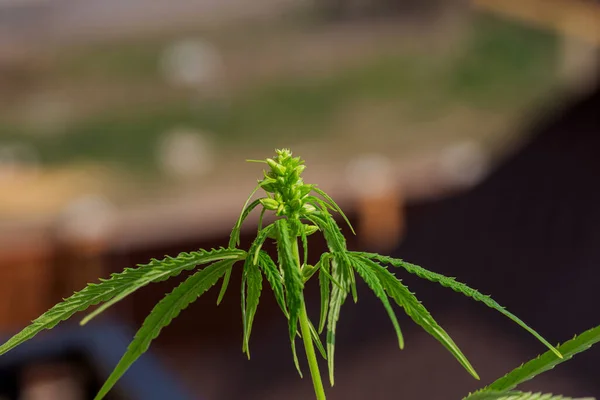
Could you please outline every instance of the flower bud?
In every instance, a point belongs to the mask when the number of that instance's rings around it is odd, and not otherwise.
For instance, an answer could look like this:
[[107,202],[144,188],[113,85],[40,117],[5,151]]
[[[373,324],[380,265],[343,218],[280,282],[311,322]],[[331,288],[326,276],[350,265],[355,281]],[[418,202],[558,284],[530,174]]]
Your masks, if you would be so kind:
[[306,213],[311,213],[316,211],[316,209],[313,205],[306,203],[303,205],[303,209],[304,209]]
[[306,236],[308,236],[318,231],[319,229],[317,226],[313,225],[303,224],[303,228]]
[[273,199],[267,198],[263,198],[259,200],[265,209],[270,210],[276,210],[279,208],[280,204],[279,202]]
[[304,198],[307,195],[312,191],[312,185],[304,184],[298,188],[298,193],[300,194],[300,198]]

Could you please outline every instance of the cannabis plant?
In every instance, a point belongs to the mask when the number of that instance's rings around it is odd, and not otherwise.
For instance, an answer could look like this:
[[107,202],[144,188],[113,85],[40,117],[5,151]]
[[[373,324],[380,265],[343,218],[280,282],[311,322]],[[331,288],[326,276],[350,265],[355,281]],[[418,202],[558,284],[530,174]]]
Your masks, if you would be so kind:
[[[85,324],[122,299],[150,283],[162,281],[178,275],[184,271],[198,269],[157,304],[147,317],[123,356],[96,396],[96,400],[102,399],[138,357],[146,351],[154,338],[186,307],[222,279],[222,285],[216,304],[221,302],[233,272],[241,273],[242,285],[241,289],[243,332],[242,350],[250,357],[249,342],[265,278],[288,323],[292,357],[298,372],[302,375],[296,352],[296,338],[301,337],[317,399],[326,399],[315,348],[327,359],[330,385],[334,385],[334,359],[336,328],[342,306],[349,295],[357,302],[356,280],[361,278],[380,300],[390,319],[397,336],[399,349],[404,348],[404,339],[391,302],[397,303],[413,321],[438,340],[474,378],[479,379],[474,368],[456,344],[409,289],[389,270],[388,266],[398,267],[403,271],[452,289],[497,310],[529,332],[551,350],[557,360],[562,354],[530,327],[490,298],[460,282],[399,259],[373,253],[347,250],[346,241],[333,215],[338,213],[352,229],[345,215],[332,198],[314,184],[304,183],[302,176],[305,166],[303,160],[286,149],[276,151],[276,156],[259,162],[266,164],[267,169],[244,205],[240,216],[233,228],[227,248],[200,250],[150,262],[112,275],[77,292],[42,315],[0,347],[0,355],[33,337],[42,330],[52,328],[60,322],[93,305],[103,303],[80,322]],[[304,287],[312,277],[317,277],[320,287],[320,312],[318,323],[314,324],[308,317],[305,304]],[[241,225],[254,209],[261,209],[256,237],[247,250],[239,248]],[[309,264],[309,237],[318,233],[324,235],[329,251],[321,254],[316,265]],[[273,259],[262,247],[268,239],[275,241],[277,257]],[[263,227],[263,217],[268,212],[274,214],[274,222]],[[322,346],[321,335],[325,329],[326,347]],[[264,196],[252,200],[260,189]]]

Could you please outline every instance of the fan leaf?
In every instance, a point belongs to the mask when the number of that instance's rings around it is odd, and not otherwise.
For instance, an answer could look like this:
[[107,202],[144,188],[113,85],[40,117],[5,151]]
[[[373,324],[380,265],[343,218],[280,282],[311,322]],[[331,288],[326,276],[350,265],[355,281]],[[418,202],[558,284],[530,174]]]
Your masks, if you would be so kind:
[[253,262],[250,257],[247,257],[244,269],[244,278],[243,280],[246,286],[247,294],[245,298],[245,311],[243,315],[244,336],[243,341],[243,351],[245,352],[250,360],[249,340],[254,319],[258,306],[262,289],[262,276],[258,265]]
[[387,269],[374,261],[360,257],[354,257],[362,260],[376,273],[380,280],[382,285],[389,296],[393,298],[398,305],[402,307],[408,316],[416,323],[440,342],[474,378],[479,379],[478,375],[466,357],[444,329],[438,324],[428,311],[410,290]]
[[436,273],[414,264],[409,263],[399,259],[383,256],[373,253],[356,252],[355,254],[384,263],[403,268],[408,272],[416,275],[421,278],[440,284],[475,300],[483,303],[489,307],[496,310],[504,315],[530,333],[559,357],[562,357],[559,351],[538,333],[513,314],[500,305],[490,297],[479,292],[463,283],[457,281],[453,278]]
[[327,205],[340,214],[348,226],[351,230],[353,234],[356,234],[349,220],[342,210],[337,204],[327,193],[315,186],[314,185],[313,190],[325,199]]
[[[347,286],[332,285],[329,306],[329,312],[327,318],[327,329],[326,338],[327,356],[330,384],[334,386],[334,359],[335,347],[336,329],[340,314],[340,310],[348,294]],[[343,262],[339,263],[341,258],[338,253],[334,253],[333,256],[331,265],[332,271],[332,279],[335,279],[340,282],[347,282],[345,278],[345,269]]]
[[287,318],[289,318],[289,314],[286,307],[283,284],[283,279],[276,264],[272,259],[264,250],[259,251],[258,263],[271,287],[277,302],[282,311]]
[[400,349],[404,349],[404,339],[400,327],[393,309],[389,302],[388,297],[380,280],[377,271],[372,269],[364,260],[358,257],[352,257],[353,265],[356,270],[369,287],[380,300],[382,303],[391,321],[396,333]]
[[101,302],[108,302],[83,320],[83,324],[113,304],[142,287],[152,282],[162,281],[175,276],[183,271],[192,269],[199,265],[225,259],[236,261],[244,259],[246,254],[243,250],[227,249],[221,249],[188,253],[182,253],[175,257],[167,257],[162,260],[153,260],[149,263],[135,268],[127,268],[119,273],[112,274],[110,278],[88,286],[56,305],[36,319],[28,326],[11,338],[0,347],[0,354],[3,354],[22,343],[32,338],[44,329],[50,329],[75,314]]
[[514,389],[518,385],[533,378],[542,373],[552,369],[557,365],[570,359],[575,355],[588,349],[593,345],[600,342],[600,326],[588,330],[557,347],[564,358],[558,358],[552,351],[548,351],[513,370],[503,377],[497,380],[485,388],[481,389],[477,393],[492,391],[501,392]]
[[467,398],[470,400],[595,400],[589,397],[585,398],[576,398],[566,397],[559,395],[537,393],[525,392],[489,392],[485,393],[481,393],[473,395]]
[[303,296],[303,281],[296,257],[293,251],[293,244],[292,240],[296,240],[295,236],[290,234],[288,222],[284,219],[280,219],[275,222],[277,233],[277,249],[279,262],[283,272],[287,306],[289,314],[289,333],[297,369],[300,371],[295,352],[295,337],[297,330],[299,316],[304,303]]
[[184,309],[215,284],[225,273],[234,261],[224,260],[215,263],[197,272],[188,278],[160,301],[153,309],[147,317],[123,356],[94,399],[101,400],[111,389],[132,364],[148,349],[150,344],[159,334],[162,328],[168,325]]
[[330,266],[330,256],[325,257],[326,252],[318,263],[320,263],[319,278],[320,294],[321,302],[319,323],[319,327],[318,332],[321,333],[324,329],[327,317],[328,312],[329,300],[331,288],[330,273],[329,274]]

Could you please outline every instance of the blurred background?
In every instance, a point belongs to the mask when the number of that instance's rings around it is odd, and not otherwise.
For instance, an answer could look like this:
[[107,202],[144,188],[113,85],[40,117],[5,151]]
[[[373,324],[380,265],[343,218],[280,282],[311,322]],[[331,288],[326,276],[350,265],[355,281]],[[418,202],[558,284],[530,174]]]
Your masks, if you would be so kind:
[[[168,2],[133,0],[0,0],[0,332],[7,338],[65,296],[97,278],[155,257],[225,244],[243,202],[261,174],[261,167],[243,160],[270,157],[275,148],[288,147],[307,160],[306,182],[316,182],[341,204],[359,231],[348,247],[396,255],[461,280],[490,294],[555,343],[600,323],[596,296],[600,255],[600,189],[598,185],[600,140],[600,3],[592,0],[252,0],[172,0]],[[336,357],[336,387],[330,390],[330,399],[458,399],[545,350],[509,321],[451,291],[406,276],[406,281],[472,360],[483,380],[475,383],[445,349],[401,315],[407,348],[399,352],[384,310],[364,286],[359,287],[360,302],[342,308]],[[263,295],[252,340],[252,362],[241,353],[241,321],[236,276],[226,301],[215,308],[216,292],[207,294],[174,321],[117,386],[112,399],[311,399],[311,381],[299,379],[291,361],[285,320],[267,291]],[[147,287],[84,328],[69,322],[0,358],[0,399],[91,399],[153,305],[175,284],[176,280]],[[600,395],[599,350],[593,351],[533,382],[529,388],[573,395]],[[254,218],[245,226],[243,246],[252,238]],[[308,286],[309,299],[317,299],[318,288]],[[315,258],[324,244],[317,241],[312,247]],[[317,312],[318,301],[309,301],[309,313]]]

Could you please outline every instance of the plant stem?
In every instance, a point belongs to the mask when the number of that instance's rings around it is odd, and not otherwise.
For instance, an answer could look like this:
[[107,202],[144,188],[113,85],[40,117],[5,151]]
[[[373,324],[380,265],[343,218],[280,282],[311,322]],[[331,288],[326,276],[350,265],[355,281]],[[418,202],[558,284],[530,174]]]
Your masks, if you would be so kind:
[[[317,400],[326,400],[324,389],[321,378],[318,362],[313,343],[310,329],[308,316],[306,311],[306,307],[303,300],[299,317],[300,327],[306,355]],[[293,251],[298,268],[300,269],[300,264],[297,238],[293,244]]]
[[316,355],[313,344],[310,330],[305,306],[303,304],[299,318],[301,331],[310,371],[317,400],[325,400],[326,398],[321,378]]

